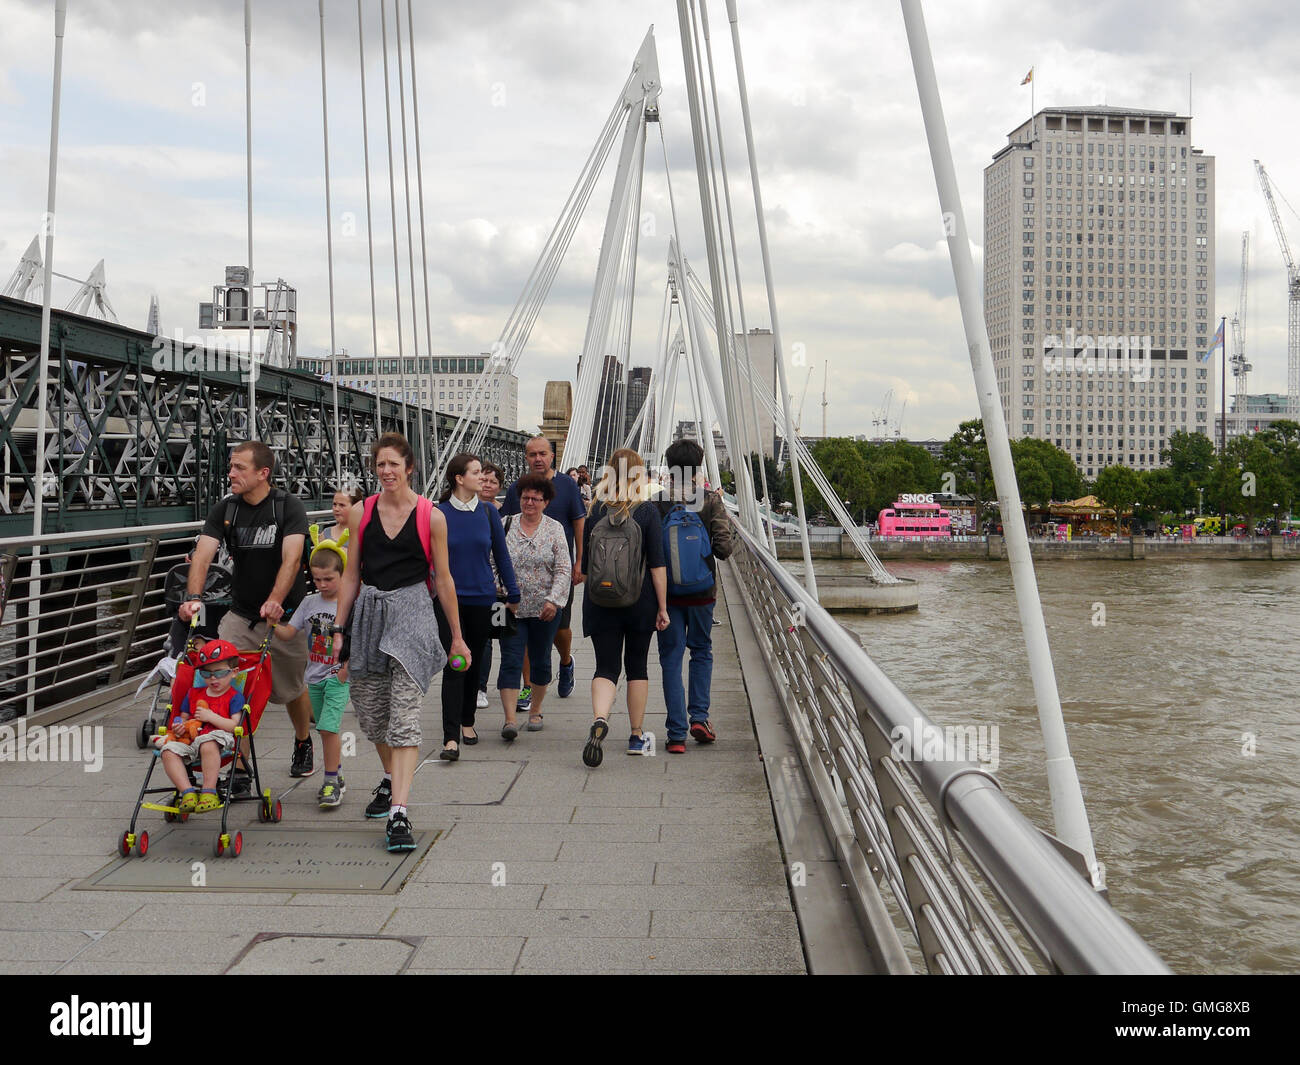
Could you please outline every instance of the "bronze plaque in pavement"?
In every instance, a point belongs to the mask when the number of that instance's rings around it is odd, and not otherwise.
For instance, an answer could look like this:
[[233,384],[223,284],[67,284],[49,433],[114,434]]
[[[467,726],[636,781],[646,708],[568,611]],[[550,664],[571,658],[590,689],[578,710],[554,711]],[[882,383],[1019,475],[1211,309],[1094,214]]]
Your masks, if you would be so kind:
[[184,824],[149,829],[150,841],[147,856],[116,859],[74,887],[78,889],[158,891],[306,892],[394,894],[442,832],[432,828],[415,831],[415,850],[390,854],[385,848],[383,826],[329,831],[272,825],[243,828],[243,848],[240,857],[213,857],[213,833]]

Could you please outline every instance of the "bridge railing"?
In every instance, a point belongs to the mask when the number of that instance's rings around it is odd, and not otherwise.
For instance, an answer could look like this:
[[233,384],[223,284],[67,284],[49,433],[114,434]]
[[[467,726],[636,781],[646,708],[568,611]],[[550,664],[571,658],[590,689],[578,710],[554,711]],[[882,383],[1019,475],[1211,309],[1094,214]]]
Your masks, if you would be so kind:
[[[160,657],[173,614],[163,598],[168,570],[182,563],[203,523],[191,522],[122,529],[49,534],[36,541],[32,537],[0,539],[0,722],[38,712],[52,720],[108,703],[122,694],[132,678],[147,672]],[[33,558],[35,544],[40,543],[38,576]]]
[[[860,646],[757,541],[733,522],[736,549],[731,558],[769,670],[793,730],[846,882],[851,886],[860,918],[890,970],[907,971],[910,966],[894,932],[899,925],[927,971],[935,973],[1165,973],[1167,967],[1055,846],[1010,803],[993,776],[972,761],[951,760],[932,721],[891,682]],[[896,909],[892,925],[881,902],[892,897]]]

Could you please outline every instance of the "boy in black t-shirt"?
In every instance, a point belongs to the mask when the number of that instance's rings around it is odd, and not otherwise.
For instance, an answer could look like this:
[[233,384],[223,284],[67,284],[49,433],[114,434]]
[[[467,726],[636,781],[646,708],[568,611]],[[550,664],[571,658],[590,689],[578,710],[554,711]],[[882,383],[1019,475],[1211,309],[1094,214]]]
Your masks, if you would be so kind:
[[[218,636],[246,650],[259,646],[269,626],[293,610],[303,597],[300,575],[308,520],[301,500],[269,484],[275,461],[272,451],[259,440],[238,444],[231,453],[228,476],[233,494],[211,510],[192,556],[187,589],[190,600],[180,606],[179,616],[187,623],[197,609],[208,567],[224,540],[233,559],[233,605],[219,625]],[[291,640],[273,640],[270,649],[273,679],[271,701],[286,704],[296,734],[290,772],[293,777],[310,776],[315,768],[310,732],[311,706],[303,675],[307,659],[307,634],[302,630]]]

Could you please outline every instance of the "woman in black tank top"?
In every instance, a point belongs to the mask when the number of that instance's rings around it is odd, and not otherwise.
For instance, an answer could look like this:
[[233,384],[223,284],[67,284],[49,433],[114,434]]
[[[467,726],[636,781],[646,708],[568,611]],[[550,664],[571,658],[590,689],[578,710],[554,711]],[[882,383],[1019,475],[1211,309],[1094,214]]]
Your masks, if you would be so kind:
[[[365,502],[355,505],[350,519],[354,540],[361,538],[360,550],[350,552],[339,596],[336,630],[352,631],[357,672],[351,674],[351,696],[363,731],[375,745],[386,773],[366,811],[367,818],[387,818],[387,850],[410,851],[416,844],[406,806],[420,754],[422,701],[434,674],[442,668],[448,655],[470,656],[460,631],[458,606],[447,554],[447,528],[444,516],[408,485],[415,461],[409,443],[398,433],[386,433],[371,450],[381,489],[364,526]],[[451,625],[449,645],[444,655],[431,598],[424,587],[432,568],[432,585]],[[429,510],[430,557],[426,556],[419,532],[421,506]],[[336,657],[342,649],[343,632],[334,634]],[[403,522],[391,537],[383,523]],[[349,680],[350,661],[340,673],[340,680]]]

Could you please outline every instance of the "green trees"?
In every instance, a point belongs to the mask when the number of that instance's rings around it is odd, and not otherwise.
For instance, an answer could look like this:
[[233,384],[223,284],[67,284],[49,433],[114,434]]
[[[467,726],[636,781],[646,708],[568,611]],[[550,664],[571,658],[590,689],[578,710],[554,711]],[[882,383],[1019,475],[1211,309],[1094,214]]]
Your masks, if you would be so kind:
[[1169,510],[1179,513],[1199,507],[1198,489],[1208,489],[1212,471],[1216,462],[1213,442],[1204,434],[1178,430],[1171,434],[1166,447],[1161,452],[1161,460],[1166,464],[1172,478],[1171,496]]
[[[1017,472],[1017,478],[1022,498],[1026,502],[1066,501],[1078,498],[1084,494],[1085,482],[1071,456],[1066,452],[1046,440],[1029,438],[1011,441],[1011,449]],[[1027,482],[1021,474],[1021,465],[1033,459],[1051,481],[1047,496],[1039,499],[1040,491],[1031,496],[1027,490]]]
[[982,419],[972,419],[961,423],[955,433],[943,446],[940,460],[943,470],[954,475],[956,493],[971,496],[976,500],[977,523],[982,520],[985,501],[993,499],[996,494],[994,486]]
[[1101,470],[1094,484],[1094,493],[1103,506],[1114,509],[1117,520],[1117,527],[1122,528],[1125,522],[1124,514],[1136,507],[1142,495],[1142,480],[1137,472],[1125,466],[1111,465]]

